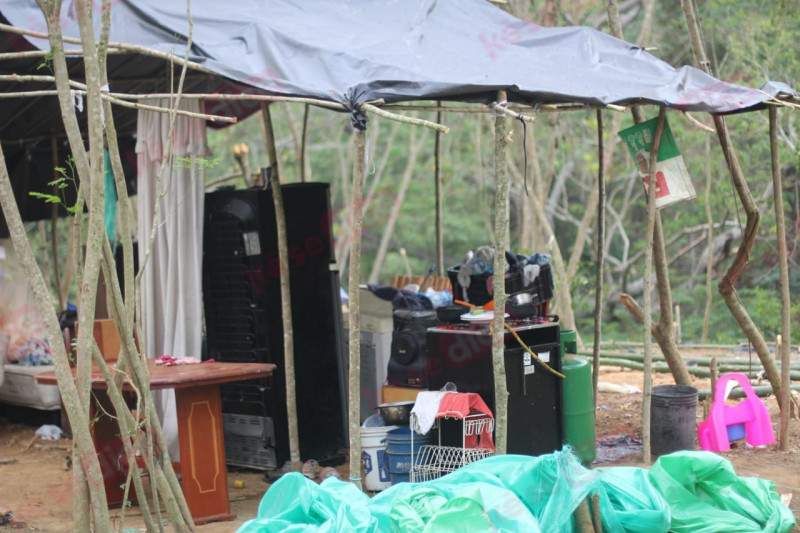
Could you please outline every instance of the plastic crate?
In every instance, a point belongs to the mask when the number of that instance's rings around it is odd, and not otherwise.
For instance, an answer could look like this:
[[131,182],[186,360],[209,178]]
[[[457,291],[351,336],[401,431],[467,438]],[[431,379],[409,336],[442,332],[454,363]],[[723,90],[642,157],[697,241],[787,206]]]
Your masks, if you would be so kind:
[[267,434],[270,422],[268,418],[241,414],[227,413],[223,413],[223,430],[226,435],[236,435],[246,437],[254,437],[265,438]]
[[276,455],[274,447],[270,447],[266,439],[251,437],[245,437],[237,435],[225,435],[225,445],[226,463],[232,465],[262,469],[270,470],[278,467]]
[[278,467],[275,449],[275,442],[274,425],[272,419],[268,417],[227,413],[223,413],[223,425],[226,459],[227,464],[265,469],[274,469]]
[[[533,294],[533,304],[540,304],[542,308],[547,308],[546,304],[553,296],[553,285],[551,268],[549,264],[540,266],[540,273],[530,286],[526,287],[523,284],[523,278],[521,272],[507,274],[505,280],[506,295],[522,292],[528,292]],[[466,299],[464,297],[464,291],[458,281],[458,273],[461,265],[456,265],[448,268],[447,272],[451,283],[454,300],[462,300],[478,306],[484,305],[493,299],[488,286],[490,275],[486,274],[471,276],[470,286],[467,290]],[[543,310],[541,314],[543,315],[547,312]]]

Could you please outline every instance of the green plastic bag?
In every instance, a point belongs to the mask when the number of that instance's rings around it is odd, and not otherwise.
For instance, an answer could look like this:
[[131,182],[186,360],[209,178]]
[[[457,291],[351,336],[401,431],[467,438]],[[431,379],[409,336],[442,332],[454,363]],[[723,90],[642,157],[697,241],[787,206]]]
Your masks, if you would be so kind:
[[481,533],[573,533],[575,529],[573,514],[575,508],[591,494],[598,493],[604,533],[665,533],[669,525],[669,510],[640,469],[626,468],[604,471],[585,469],[569,447],[563,451],[537,457],[507,455],[488,458],[463,467],[441,478],[421,483],[399,483],[378,494],[371,499],[351,484],[331,477],[319,485],[296,473],[286,474],[270,487],[259,506],[258,518],[244,524],[237,533],[324,532]]
[[470,471],[463,468],[442,478],[417,484],[403,483],[395,485],[375,496],[370,503],[370,509],[378,524],[378,530],[407,533],[484,532],[512,533],[517,532],[540,533],[538,522],[519,497],[495,476],[482,470]]
[[245,522],[236,533],[260,533],[303,532],[334,533],[338,532],[371,533],[377,532],[377,522],[372,517],[368,508],[369,497],[352,484],[343,482],[333,478],[326,479],[319,485],[297,472],[284,475],[273,484],[262,499],[258,511],[258,518]]
[[730,461],[712,452],[691,452],[685,451],[660,457],[650,470],[649,478],[671,507],[671,531],[678,533],[742,533],[746,532],[783,533],[790,531],[796,522],[792,512],[780,501],[780,497],[774,489],[774,483],[763,479],[737,476]]
[[536,518],[541,529],[548,532],[572,533],[574,529],[573,510],[596,488],[599,473],[584,468],[577,457],[571,449],[565,447],[565,451],[534,457],[510,455],[491,457],[464,467],[459,471],[488,473],[498,478],[502,484],[512,490]]
[[[627,533],[639,532],[644,533],[666,533],[670,528],[670,512],[666,501],[650,482],[648,478],[648,471],[641,468],[629,467],[600,468],[601,473],[600,482],[613,512],[605,511],[601,505],[601,516],[603,520],[604,531],[623,531]],[[601,504],[603,500],[601,495]]]

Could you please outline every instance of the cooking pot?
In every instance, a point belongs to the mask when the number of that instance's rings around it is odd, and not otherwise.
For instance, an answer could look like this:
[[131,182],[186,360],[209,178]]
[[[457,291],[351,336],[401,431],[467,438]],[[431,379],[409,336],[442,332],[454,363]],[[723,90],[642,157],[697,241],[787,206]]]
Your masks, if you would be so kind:
[[463,305],[454,304],[454,305],[441,306],[436,309],[437,318],[444,323],[455,323],[460,322],[462,315],[469,312],[470,308]]
[[415,402],[411,401],[402,401],[398,402],[386,403],[378,405],[378,408],[382,417],[387,425],[409,426],[410,412]]

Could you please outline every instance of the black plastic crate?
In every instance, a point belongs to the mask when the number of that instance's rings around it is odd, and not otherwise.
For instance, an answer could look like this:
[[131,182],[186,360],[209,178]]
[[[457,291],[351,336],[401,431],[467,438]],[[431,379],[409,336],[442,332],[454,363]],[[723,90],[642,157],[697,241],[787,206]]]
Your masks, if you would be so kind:
[[[550,264],[540,265],[540,273],[529,287],[524,287],[522,272],[515,272],[507,274],[505,280],[506,295],[522,292],[532,293],[534,304],[544,304],[553,298],[553,284]],[[472,275],[470,285],[467,289],[467,299],[464,298],[464,291],[458,281],[458,273],[461,265],[456,265],[448,268],[447,272],[451,283],[453,296],[455,300],[467,301],[472,304],[480,306],[484,305],[494,298],[488,289],[490,274]]]

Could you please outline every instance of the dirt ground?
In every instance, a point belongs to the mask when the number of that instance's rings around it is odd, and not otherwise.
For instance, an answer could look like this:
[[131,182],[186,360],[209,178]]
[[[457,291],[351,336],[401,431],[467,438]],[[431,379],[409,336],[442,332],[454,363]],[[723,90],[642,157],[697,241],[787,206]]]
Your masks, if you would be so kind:
[[[12,424],[0,418],[0,519],[3,512],[10,511],[20,526],[0,525],[0,531],[19,531],[62,532],[71,531],[71,471],[68,464],[70,441],[66,439],[48,442],[34,438],[35,427]],[[641,394],[600,392],[598,396],[597,433],[598,441],[616,443],[598,448],[598,457],[611,457],[604,464],[646,466],[641,460],[640,442],[641,432]],[[767,479],[776,483],[776,490],[787,499],[791,495],[789,505],[800,522],[800,422],[796,418],[790,425],[790,450],[781,453],[774,444],[761,449],[738,448],[724,454],[733,463],[737,474]],[[233,532],[245,521],[255,517],[260,500],[269,486],[263,472],[230,467],[228,477],[232,513],[237,515],[236,521],[204,525],[197,528],[199,533]],[[642,389],[642,372],[614,367],[601,367],[600,383],[627,384]],[[138,507],[133,506],[126,510],[123,531],[144,531]],[[774,399],[770,398],[765,401],[777,432],[779,411]],[[653,385],[673,383],[670,375],[656,373]],[[686,353],[685,356],[734,356],[729,353],[713,353],[706,350],[696,353]],[[696,379],[694,385],[699,389],[709,388],[709,379]],[[697,423],[704,419],[704,403],[698,402]],[[119,529],[121,511],[117,509],[112,511],[115,526]],[[347,464],[338,468],[345,478],[348,471]],[[233,483],[238,480],[243,482],[243,488],[236,488]],[[800,533],[799,526],[792,531]]]

